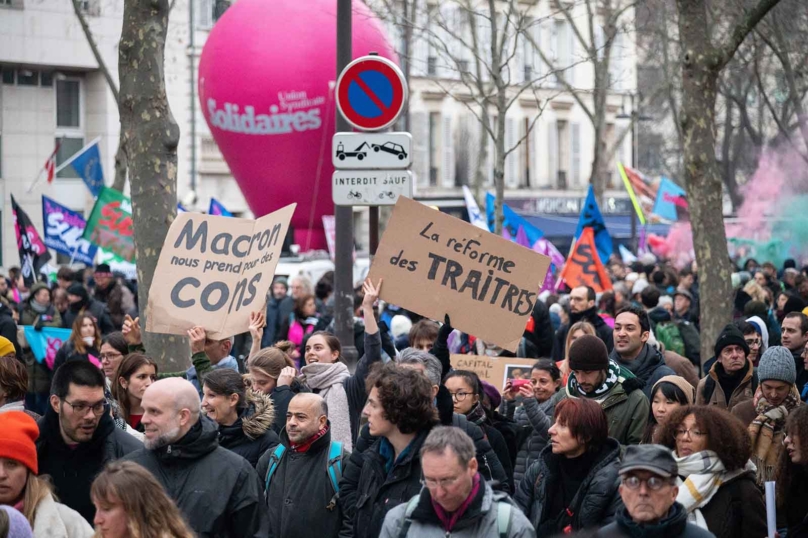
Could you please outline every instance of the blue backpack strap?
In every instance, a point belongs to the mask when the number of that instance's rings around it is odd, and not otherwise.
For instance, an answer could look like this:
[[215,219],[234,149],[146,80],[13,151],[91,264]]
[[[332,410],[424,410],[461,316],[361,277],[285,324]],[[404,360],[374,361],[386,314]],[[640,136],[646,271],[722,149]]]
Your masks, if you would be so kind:
[[335,493],[339,493],[339,483],[342,477],[342,464],[343,444],[338,441],[331,441],[329,448],[327,470],[331,483],[333,489]]
[[276,470],[284,453],[285,453],[286,447],[282,444],[278,444],[274,451],[270,456],[268,469],[267,474],[265,480],[265,492],[269,493],[268,492],[272,476]]

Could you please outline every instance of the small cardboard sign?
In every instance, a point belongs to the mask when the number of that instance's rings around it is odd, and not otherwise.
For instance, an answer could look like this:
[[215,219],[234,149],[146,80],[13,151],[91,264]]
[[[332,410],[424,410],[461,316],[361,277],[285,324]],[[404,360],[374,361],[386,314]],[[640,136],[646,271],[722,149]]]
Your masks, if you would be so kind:
[[371,280],[385,279],[380,296],[386,302],[400,306],[429,318],[441,321],[449,314],[453,327],[515,352],[550,264],[549,258],[408,198],[400,196],[379,246],[369,273]]
[[538,359],[531,359],[483,356],[479,355],[452,354],[451,359],[452,367],[457,370],[467,370],[476,373],[482,381],[486,381],[495,387],[501,392],[509,379],[530,379],[531,369]]
[[266,304],[266,295],[271,284],[296,203],[275,212],[255,220],[207,215],[191,212],[179,214],[171,225],[162,249],[149,295],[146,330],[150,332],[183,335],[194,326],[204,327],[210,339],[221,339],[248,331],[250,311],[264,311]]

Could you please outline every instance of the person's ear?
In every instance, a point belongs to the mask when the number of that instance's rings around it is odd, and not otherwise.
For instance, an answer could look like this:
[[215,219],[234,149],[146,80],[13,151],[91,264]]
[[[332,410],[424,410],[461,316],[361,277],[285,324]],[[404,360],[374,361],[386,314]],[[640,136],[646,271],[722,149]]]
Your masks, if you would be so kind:
[[678,496],[679,487],[677,486],[673,486],[671,489],[671,495],[673,502],[676,502],[676,500]]
[[59,405],[59,398],[55,395],[51,395],[50,398],[50,404],[53,410],[58,414],[60,414]]
[[179,422],[181,427],[183,427],[189,424],[191,419],[191,411],[187,408],[182,408],[180,412]]
[[327,424],[329,418],[325,415],[321,415],[318,420],[319,427],[319,431],[325,428]]
[[646,343],[650,337],[650,331],[645,331],[641,333],[641,341],[642,343]]
[[434,400],[436,397],[440,387],[437,385],[433,385],[432,388],[432,399]]
[[239,399],[239,395],[235,393],[234,393],[229,396],[229,403],[231,407],[236,407],[238,403]]
[[126,380],[123,376],[122,376],[118,378],[118,382],[121,387],[125,390],[127,390],[128,384]]
[[470,461],[469,460],[468,469],[471,476],[472,476],[477,473],[479,466],[476,457],[472,457]]

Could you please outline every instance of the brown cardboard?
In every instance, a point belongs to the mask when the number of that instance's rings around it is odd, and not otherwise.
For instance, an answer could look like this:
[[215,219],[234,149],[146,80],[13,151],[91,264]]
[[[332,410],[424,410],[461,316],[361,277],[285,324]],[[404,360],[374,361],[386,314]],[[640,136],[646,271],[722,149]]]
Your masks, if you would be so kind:
[[188,212],[179,214],[170,227],[160,255],[149,295],[146,324],[146,330],[150,332],[183,335],[194,326],[202,326],[211,339],[221,339],[248,331],[250,311],[265,311],[266,299],[296,203],[256,220],[216,216]]
[[456,370],[467,370],[476,373],[480,379],[489,383],[495,387],[501,392],[508,380],[515,377],[521,379],[530,379],[531,370],[537,359],[494,357],[475,355],[452,354],[451,359],[452,367]]
[[383,300],[441,322],[447,312],[450,316],[453,327],[515,352],[550,264],[549,258],[408,198],[400,196],[380,243],[369,273],[371,280],[385,279],[380,295]]

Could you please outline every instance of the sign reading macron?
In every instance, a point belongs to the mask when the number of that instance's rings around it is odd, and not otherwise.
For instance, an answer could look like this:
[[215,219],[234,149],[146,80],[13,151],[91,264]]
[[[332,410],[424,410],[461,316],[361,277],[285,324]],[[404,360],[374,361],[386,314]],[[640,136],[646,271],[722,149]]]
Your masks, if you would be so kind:
[[296,205],[292,204],[256,220],[215,216],[189,212],[179,214],[169,229],[158,263],[149,297],[146,329],[151,332],[184,335],[193,326],[203,326],[211,339],[222,339],[248,330],[250,311],[264,311],[266,304],[266,295],[272,281],[284,240]]
[[472,225],[402,196],[398,199],[368,275],[374,282],[383,277],[382,299],[432,319],[441,320],[448,313],[455,328],[515,352],[535,303],[550,264],[550,258],[506,240]]

